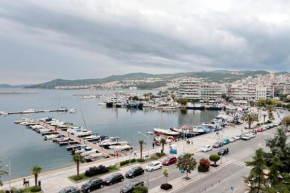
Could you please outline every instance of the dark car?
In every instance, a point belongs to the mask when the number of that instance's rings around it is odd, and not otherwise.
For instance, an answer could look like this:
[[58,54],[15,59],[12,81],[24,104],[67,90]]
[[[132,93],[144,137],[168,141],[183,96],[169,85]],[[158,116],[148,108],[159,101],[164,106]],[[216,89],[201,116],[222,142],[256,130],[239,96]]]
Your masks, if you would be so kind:
[[79,188],[71,186],[64,188],[63,189],[58,192],[60,193],[80,193],[80,192]]
[[127,184],[123,187],[121,189],[120,193],[132,193],[135,189],[136,187],[140,185],[143,186],[144,186],[144,182],[139,180],[136,180],[132,181]]
[[164,165],[169,165],[173,164],[177,162],[177,158],[173,156],[169,156],[161,163]]
[[136,167],[134,167],[128,171],[125,175],[127,178],[133,178],[138,175],[143,175],[144,173],[144,169],[142,167],[138,166]]
[[229,149],[227,148],[220,148],[218,154],[219,155],[224,155],[229,153]]
[[116,173],[112,174],[109,176],[104,180],[104,184],[109,185],[111,185],[115,183],[122,182],[124,180],[124,176],[120,173]]
[[92,179],[87,182],[86,183],[82,185],[81,190],[84,193],[88,193],[92,191],[93,190],[100,189],[98,188],[103,188],[104,186],[104,181],[100,178],[94,178],[96,179]]
[[223,146],[223,143],[221,142],[215,142],[213,146],[214,148],[218,148]]

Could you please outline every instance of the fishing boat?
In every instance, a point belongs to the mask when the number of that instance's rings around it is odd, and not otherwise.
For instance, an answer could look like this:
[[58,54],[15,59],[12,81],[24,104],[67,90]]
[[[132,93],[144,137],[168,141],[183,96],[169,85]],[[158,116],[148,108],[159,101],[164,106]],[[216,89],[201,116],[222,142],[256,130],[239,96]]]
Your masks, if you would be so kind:
[[94,153],[92,154],[91,154],[87,156],[85,156],[85,160],[88,162],[96,161],[97,160],[103,157],[105,157],[103,153]]
[[44,140],[52,140],[58,137],[60,135],[58,134],[54,134],[50,135],[46,135],[44,138]]
[[29,110],[22,111],[22,114],[27,114],[36,113],[36,110],[32,109],[27,109]]
[[66,137],[62,137],[57,139],[57,143],[64,142],[66,142],[70,140],[70,138]]
[[189,103],[186,107],[186,109],[197,110],[204,110],[205,108],[205,106],[201,104],[195,104]]
[[65,107],[61,107],[56,111],[61,112],[67,112],[69,110]]
[[171,131],[167,129],[155,128],[154,129],[154,134],[157,136],[163,135],[168,136],[178,137],[179,135],[179,133],[177,132]]

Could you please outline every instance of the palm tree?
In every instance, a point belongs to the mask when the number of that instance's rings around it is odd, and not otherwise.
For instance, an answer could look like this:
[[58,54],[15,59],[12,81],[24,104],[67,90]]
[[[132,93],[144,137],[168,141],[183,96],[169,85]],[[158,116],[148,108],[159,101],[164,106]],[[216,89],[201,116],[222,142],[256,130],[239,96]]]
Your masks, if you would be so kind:
[[76,164],[77,170],[77,176],[79,179],[79,166],[81,162],[82,164],[85,160],[83,156],[78,153],[77,153],[73,155],[72,162],[73,160]]
[[139,141],[140,147],[140,158],[142,159],[143,145],[146,143],[142,140]]
[[[0,186],[2,186],[1,176],[9,174],[5,171],[0,170]],[[2,168],[1,164],[0,166],[0,168]],[[0,162],[1,163],[1,160]]]
[[164,146],[166,143],[166,139],[165,138],[161,138],[160,142],[162,146],[162,153],[164,153]]
[[255,119],[254,115],[250,114],[248,114],[246,118],[249,126],[249,129],[251,129],[251,126]]
[[35,178],[35,186],[37,186],[38,177],[39,173],[43,170],[43,168],[39,166],[33,166],[35,167],[31,168],[31,171]]

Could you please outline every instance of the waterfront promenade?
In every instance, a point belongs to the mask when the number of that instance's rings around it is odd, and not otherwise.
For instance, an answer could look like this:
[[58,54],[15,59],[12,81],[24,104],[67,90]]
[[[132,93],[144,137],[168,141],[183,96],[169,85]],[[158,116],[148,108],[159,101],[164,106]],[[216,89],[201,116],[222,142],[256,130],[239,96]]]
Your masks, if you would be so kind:
[[[85,181],[77,183],[72,182],[68,177],[76,174],[76,169],[75,165],[70,167],[61,169],[40,174],[39,180],[41,180],[42,188],[45,193],[56,193],[63,188],[69,186],[75,186],[80,187]],[[216,151],[216,149],[207,153],[200,152],[201,147],[207,144],[211,145],[219,139],[219,136],[215,132],[189,139],[194,143],[187,144],[185,140],[176,142],[178,154],[184,152],[193,153],[197,162],[200,158],[204,157],[208,158],[208,156]],[[173,191],[177,191],[181,187],[180,184],[194,182],[206,177],[210,174],[220,171],[224,167],[236,161],[233,159],[229,159],[228,157],[224,156],[221,161],[222,163],[221,167],[215,168],[205,175],[197,174],[195,170],[194,174],[200,177],[194,177],[191,181],[185,182],[184,181],[180,172],[175,165],[169,166],[170,173],[169,182],[175,185]],[[133,154],[128,154],[118,158],[114,157],[94,162],[82,164],[80,168],[80,173],[82,173],[90,167],[97,166],[101,164],[106,166],[115,165],[121,161],[134,158]],[[161,170],[156,170],[158,171],[150,172],[149,185],[150,192],[160,192],[159,186],[163,182],[164,178]],[[247,131],[243,128],[248,125],[245,123],[238,126],[227,126],[224,130],[219,132],[222,133],[222,138],[229,138],[240,134]],[[109,187],[105,187],[106,192],[119,192],[120,189],[124,184],[129,182],[127,179],[123,182]],[[22,188],[22,178],[20,179],[11,180],[11,187]],[[121,167],[118,172],[124,174],[134,165],[140,165],[145,168],[146,164],[142,164],[133,164],[129,166]],[[236,142],[230,145],[234,145],[238,148],[242,148],[237,143],[241,143],[247,146],[246,147],[252,151],[254,151],[253,147],[248,147],[249,142]],[[153,148],[150,145],[149,153],[150,155],[161,151],[161,146]],[[27,176],[26,179],[30,181],[30,185],[32,186],[34,181],[34,176]],[[250,143],[254,143],[257,145],[261,144],[260,139],[252,139]],[[0,189],[9,189],[9,182],[6,181]],[[147,172],[142,177],[146,187],[148,185],[147,180]],[[165,145],[165,153],[169,155],[169,145]],[[147,155],[147,149],[144,149],[143,156]],[[110,174],[100,176],[104,178]],[[277,119],[276,112],[273,116]],[[139,151],[136,158],[140,157]],[[254,128],[256,123],[252,124]]]

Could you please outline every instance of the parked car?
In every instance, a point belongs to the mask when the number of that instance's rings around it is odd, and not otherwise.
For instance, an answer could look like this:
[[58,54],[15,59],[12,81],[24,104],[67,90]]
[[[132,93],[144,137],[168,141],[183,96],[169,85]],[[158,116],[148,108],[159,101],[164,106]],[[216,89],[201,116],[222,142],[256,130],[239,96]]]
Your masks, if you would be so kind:
[[140,185],[144,186],[144,182],[139,180],[135,180],[133,181],[132,181],[128,183],[123,187],[121,189],[120,193],[132,193],[135,189],[136,187]]
[[229,139],[231,143],[236,141],[235,137],[233,137],[229,138]]
[[82,185],[81,189],[82,193],[88,193],[92,191],[97,189],[102,188],[104,187],[104,183],[103,179],[99,178],[94,178],[96,179],[92,179],[87,182],[86,183]]
[[243,139],[241,140],[249,140],[250,138],[249,134],[245,134],[244,135],[243,134],[241,138]]
[[258,127],[257,132],[263,132],[265,130],[263,128],[259,128]]
[[205,146],[201,148],[202,153],[203,152],[207,152],[212,150],[212,146],[210,145],[205,145]]
[[63,189],[58,192],[60,193],[81,193],[80,189],[78,187],[68,186],[70,187],[63,188]]
[[178,156],[178,159],[180,159],[184,157],[184,156],[188,154],[189,153],[185,153],[185,152],[181,154]]
[[162,163],[164,165],[169,165],[173,164],[177,162],[177,158],[173,156],[169,156],[166,158],[165,159]]
[[112,184],[124,181],[124,176],[120,173],[116,173],[112,174],[105,179],[104,182],[105,185],[112,185]]
[[226,145],[230,143],[230,140],[228,139],[224,139],[223,142],[224,145]]
[[162,166],[161,162],[157,161],[152,161],[154,162],[151,162],[147,165],[145,169],[150,172],[151,171],[159,169],[163,168],[162,167]]
[[223,146],[223,142],[215,142],[213,146],[214,148],[218,148]]
[[144,169],[142,167],[138,166],[132,168],[124,175],[128,178],[133,178],[138,175],[143,175],[144,173]]
[[220,148],[218,154],[219,155],[224,155],[229,153],[229,149],[227,148]]
[[250,138],[254,138],[256,135],[253,133],[251,133],[249,134]]
[[237,140],[240,140],[241,139],[241,135],[239,135],[235,136],[236,141]]
[[273,126],[274,125],[275,126],[279,126],[281,124],[278,122],[274,122]]

